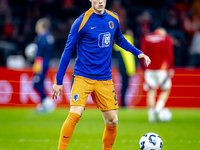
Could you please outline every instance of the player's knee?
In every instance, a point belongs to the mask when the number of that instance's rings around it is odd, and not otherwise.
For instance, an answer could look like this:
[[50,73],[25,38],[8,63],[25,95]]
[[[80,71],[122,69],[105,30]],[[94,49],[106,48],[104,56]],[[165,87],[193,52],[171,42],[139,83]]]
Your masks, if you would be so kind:
[[84,111],[85,107],[81,106],[71,106],[70,108],[70,112],[76,113],[80,115],[82,115],[83,111]]
[[117,119],[113,121],[112,124],[114,126],[116,126],[118,123],[118,119]]
[[171,88],[167,88],[169,89],[162,89],[162,93],[163,92],[167,93],[171,91]]
[[118,124],[118,119],[117,118],[113,118],[106,121],[107,126],[108,125],[115,126]]

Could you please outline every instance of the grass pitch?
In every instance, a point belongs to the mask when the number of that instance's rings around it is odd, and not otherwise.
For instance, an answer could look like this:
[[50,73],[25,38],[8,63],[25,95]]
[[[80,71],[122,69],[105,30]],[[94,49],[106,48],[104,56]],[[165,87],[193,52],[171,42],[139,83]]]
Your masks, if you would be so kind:
[[[147,109],[119,109],[118,116],[119,120],[118,127],[118,131],[115,143],[112,150],[139,150],[139,140],[144,133],[153,132],[159,134],[163,141],[163,150],[189,150],[200,149],[200,110],[171,110],[173,114],[172,122],[167,123],[156,123],[150,124],[147,120]],[[64,109],[57,109],[51,114],[43,114],[45,115],[38,114],[32,109],[10,109],[0,108],[0,150],[57,150],[57,146],[61,127],[68,114],[69,110],[68,108]],[[101,112],[96,109],[87,109],[84,112],[82,117],[76,127],[72,138],[67,149],[72,150],[102,150],[102,136],[104,128],[104,124]]]

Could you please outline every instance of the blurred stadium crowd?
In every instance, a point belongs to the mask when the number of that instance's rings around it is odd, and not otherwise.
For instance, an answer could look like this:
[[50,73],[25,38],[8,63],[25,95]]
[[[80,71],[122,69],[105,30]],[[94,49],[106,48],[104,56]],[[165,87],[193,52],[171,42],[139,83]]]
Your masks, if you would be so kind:
[[[128,28],[132,29],[134,33],[134,43],[137,48],[140,48],[140,41],[143,36],[153,31],[156,27],[161,26],[165,28],[173,40],[175,62],[175,66],[180,67],[186,67],[190,66],[195,67],[200,67],[200,0],[126,0],[107,0],[107,8],[119,14],[122,31],[123,32]],[[25,48],[28,44],[33,42],[36,35],[35,30],[35,25],[37,20],[42,17],[48,17],[51,21],[51,32],[55,39],[55,43],[52,55],[52,59],[59,59],[65,46],[66,41],[69,33],[70,28],[75,19],[85,11],[89,9],[91,5],[89,0],[0,0],[0,66],[6,66],[8,56],[13,55],[19,55],[26,59],[24,52]],[[76,53],[72,56],[75,57]]]

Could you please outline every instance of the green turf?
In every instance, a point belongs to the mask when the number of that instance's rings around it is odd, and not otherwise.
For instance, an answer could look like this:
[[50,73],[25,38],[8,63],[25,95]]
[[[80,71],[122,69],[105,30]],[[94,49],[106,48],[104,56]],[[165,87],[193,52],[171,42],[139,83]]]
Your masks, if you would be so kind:
[[[163,141],[163,150],[192,150],[199,149],[200,145],[200,110],[171,110],[173,114],[173,118],[171,122],[167,123],[158,123],[150,124],[147,120],[147,110],[143,109],[119,109],[118,116],[119,120],[118,127],[118,131],[115,143],[112,150],[139,150],[139,140],[142,135],[148,132],[154,132],[160,135]],[[63,122],[68,114],[69,109],[58,109],[54,112],[52,114],[44,115],[37,114],[33,109],[10,109],[0,108],[0,150],[56,150],[61,126]],[[102,135],[104,128],[104,124],[101,112],[96,109],[86,109],[84,112],[82,117],[76,127],[72,138],[68,147],[69,150],[102,150]]]

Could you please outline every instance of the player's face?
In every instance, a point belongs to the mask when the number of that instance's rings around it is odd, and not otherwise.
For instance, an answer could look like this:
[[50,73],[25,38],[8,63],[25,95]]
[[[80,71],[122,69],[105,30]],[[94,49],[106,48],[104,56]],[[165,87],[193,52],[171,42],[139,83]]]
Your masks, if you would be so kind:
[[105,9],[106,4],[106,0],[90,0],[90,1],[92,5],[93,11],[98,14],[103,14]]
[[41,23],[37,23],[35,29],[36,33],[39,34],[42,32],[42,24]]

